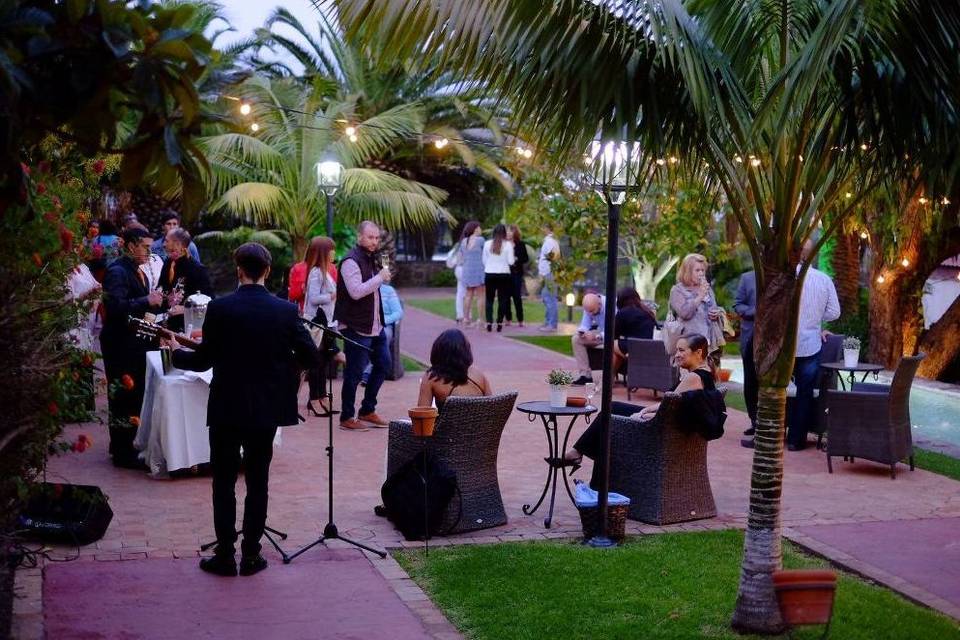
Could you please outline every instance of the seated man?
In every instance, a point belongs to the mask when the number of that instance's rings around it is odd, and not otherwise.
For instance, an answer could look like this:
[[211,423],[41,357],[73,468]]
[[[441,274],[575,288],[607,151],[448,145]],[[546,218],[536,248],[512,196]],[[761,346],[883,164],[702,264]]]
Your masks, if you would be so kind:
[[582,298],[583,314],[578,330],[572,337],[572,350],[578,366],[580,377],[574,381],[573,385],[584,385],[593,381],[589,357],[588,348],[597,346],[603,343],[603,333],[605,306],[605,297],[594,293],[588,293]]

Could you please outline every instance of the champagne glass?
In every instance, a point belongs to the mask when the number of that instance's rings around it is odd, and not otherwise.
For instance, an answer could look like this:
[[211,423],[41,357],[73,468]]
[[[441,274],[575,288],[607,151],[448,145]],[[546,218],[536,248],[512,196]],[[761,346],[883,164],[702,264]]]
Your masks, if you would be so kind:
[[585,393],[588,400],[588,404],[592,406],[592,398],[596,395],[597,389],[597,384],[593,382],[588,382],[585,386]]

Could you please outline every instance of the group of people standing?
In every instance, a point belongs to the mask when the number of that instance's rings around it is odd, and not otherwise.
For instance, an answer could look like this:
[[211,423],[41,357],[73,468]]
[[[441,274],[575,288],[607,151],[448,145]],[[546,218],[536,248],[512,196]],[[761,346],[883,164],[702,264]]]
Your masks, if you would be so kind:
[[460,240],[448,258],[448,264],[453,267],[457,278],[456,315],[458,324],[480,326],[479,309],[475,314],[474,309],[484,296],[486,330],[491,333],[494,322],[494,300],[497,304],[496,327],[499,333],[505,322],[511,325],[515,309],[518,326],[524,327],[524,316],[522,296],[523,274],[529,257],[519,229],[516,225],[497,224],[493,229],[491,239],[485,241],[479,222],[470,220],[464,227]]

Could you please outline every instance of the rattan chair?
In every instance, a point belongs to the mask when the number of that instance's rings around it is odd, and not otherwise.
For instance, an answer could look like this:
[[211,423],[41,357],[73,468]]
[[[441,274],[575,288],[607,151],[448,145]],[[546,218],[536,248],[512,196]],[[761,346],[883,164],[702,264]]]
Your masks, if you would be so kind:
[[891,386],[860,383],[854,384],[852,391],[840,391],[832,390],[827,393],[827,415],[829,426],[827,442],[827,456],[828,472],[833,473],[832,456],[843,456],[852,462],[858,457],[889,465],[891,478],[896,479],[896,464],[908,458],[910,470],[914,470],[914,462],[909,405],[910,392],[916,371],[925,354],[914,356],[900,358]]
[[434,435],[426,441],[413,436],[410,420],[392,421],[389,426],[387,468],[387,477],[415,456],[422,454],[425,445],[431,454],[444,461],[457,475],[459,493],[449,503],[440,530],[449,533],[468,532],[506,524],[507,518],[500,491],[497,472],[498,451],[502,432],[511,413],[517,397],[517,391],[487,397],[455,396],[448,398],[436,422]]
[[633,390],[641,388],[650,389],[655,392],[667,392],[675,388],[679,382],[679,369],[672,364],[670,356],[666,353],[665,344],[662,340],[657,340],[634,338],[627,338],[628,350],[626,382],[629,401]]
[[681,428],[677,423],[681,398],[677,393],[666,392],[656,415],[651,421],[644,422],[620,416],[611,416],[611,444],[610,491],[630,497],[629,518],[651,524],[662,525],[714,517],[716,510],[707,468],[707,441],[700,435]]

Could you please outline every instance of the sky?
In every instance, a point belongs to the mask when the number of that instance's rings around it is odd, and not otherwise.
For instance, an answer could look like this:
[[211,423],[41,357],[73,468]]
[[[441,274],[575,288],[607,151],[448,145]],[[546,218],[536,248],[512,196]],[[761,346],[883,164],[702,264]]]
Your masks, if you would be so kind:
[[316,30],[316,11],[308,0],[219,0],[229,20],[238,33],[223,36],[223,44],[234,40],[249,37],[255,29],[263,25],[269,14],[278,6],[282,6],[287,9],[312,31]]

